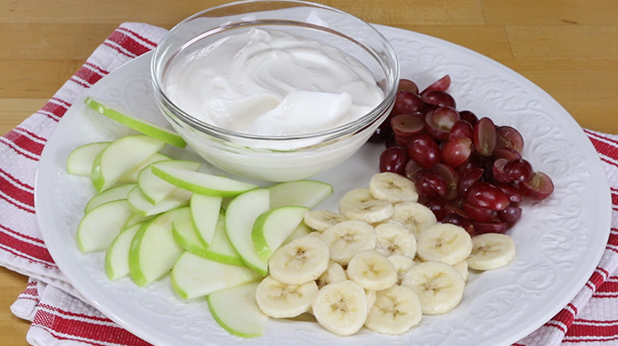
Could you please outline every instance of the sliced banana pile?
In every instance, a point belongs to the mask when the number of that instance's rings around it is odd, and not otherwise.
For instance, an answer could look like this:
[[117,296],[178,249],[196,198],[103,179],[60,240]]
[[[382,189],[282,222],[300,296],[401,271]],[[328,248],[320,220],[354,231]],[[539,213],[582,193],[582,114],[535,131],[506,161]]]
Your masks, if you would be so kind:
[[417,201],[418,195],[412,182],[406,178],[392,173],[379,173],[372,177],[368,187],[349,191],[340,201],[339,212],[312,210],[305,214],[304,223],[314,231],[308,235],[295,240],[275,251],[269,261],[269,275],[259,284],[256,294],[257,304],[266,315],[276,318],[292,318],[304,313],[311,313],[320,325],[330,332],[343,336],[354,334],[364,327],[379,333],[396,335],[404,333],[421,321],[423,314],[431,315],[447,313],[458,305],[462,299],[469,268],[482,271],[496,269],[506,265],[516,256],[515,242],[506,234],[482,234],[472,238],[463,228],[450,224],[438,223],[432,211]]

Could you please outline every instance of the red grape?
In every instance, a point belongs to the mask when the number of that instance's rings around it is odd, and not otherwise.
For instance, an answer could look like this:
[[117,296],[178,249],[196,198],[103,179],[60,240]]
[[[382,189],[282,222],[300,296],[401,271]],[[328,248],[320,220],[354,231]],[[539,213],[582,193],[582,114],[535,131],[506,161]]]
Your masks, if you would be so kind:
[[531,164],[527,161],[523,159],[517,159],[508,162],[504,167],[504,170],[508,177],[515,181],[520,181],[525,182],[530,180],[533,176],[533,170]]
[[446,106],[456,108],[456,103],[454,98],[449,94],[443,91],[437,91],[433,90],[422,94],[421,97],[422,101],[430,105],[439,106]]
[[542,172],[535,172],[531,180],[524,182],[520,182],[518,186],[521,190],[525,196],[533,200],[542,200],[546,198],[553,192],[554,186],[552,181],[549,176]]
[[428,133],[438,141],[444,141],[448,139],[452,128],[457,121],[459,121],[459,113],[453,108],[444,106],[428,112],[425,117],[425,128]]
[[418,171],[417,171],[414,177],[415,186],[418,193],[423,196],[429,198],[443,198],[447,193],[448,188],[445,179],[439,174],[436,171],[429,169],[424,168]]
[[381,153],[379,160],[379,168],[380,172],[390,172],[397,173],[403,175],[405,174],[405,168],[408,161],[408,156],[405,149],[399,146],[394,146],[389,148],[388,148]]
[[473,129],[473,142],[475,146],[477,152],[483,156],[490,156],[494,150],[496,146],[496,129],[495,125],[491,119],[484,117],[479,120],[476,124]]
[[[460,120],[455,123],[451,129],[449,136],[449,140],[464,137],[472,139],[473,128],[471,124],[467,121],[463,120]],[[461,117],[461,112],[460,115]]]
[[507,148],[517,151],[515,152],[521,153],[523,149],[524,145],[524,141],[522,136],[519,131],[512,127],[508,126],[501,126],[496,129],[497,137],[497,142],[496,147],[501,148]]
[[423,110],[425,106],[425,102],[421,98],[420,96],[407,90],[402,90],[397,92],[393,108],[390,114],[409,114]]
[[477,182],[468,189],[464,197],[466,201],[478,207],[494,210],[501,210],[506,208],[510,203],[509,198],[502,191],[492,184],[485,182]]
[[408,137],[414,134],[421,132],[424,128],[425,125],[423,119],[411,114],[403,113],[393,116],[390,120],[390,125],[394,133],[399,136],[404,137]]
[[441,161],[441,152],[438,145],[430,135],[422,133],[411,136],[407,143],[408,155],[421,166],[425,168],[432,168],[436,164]]
[[419,89],[416,83],[408,79],[400,79],[399,82],[398,87],[398,91],[404,90],[415,94],[419,94]]
[[449,88],[451,83],[451,79],[449,75],[446,75],[441,78],[430,85],[420,93],[423,94],[429,91],[445,91]]

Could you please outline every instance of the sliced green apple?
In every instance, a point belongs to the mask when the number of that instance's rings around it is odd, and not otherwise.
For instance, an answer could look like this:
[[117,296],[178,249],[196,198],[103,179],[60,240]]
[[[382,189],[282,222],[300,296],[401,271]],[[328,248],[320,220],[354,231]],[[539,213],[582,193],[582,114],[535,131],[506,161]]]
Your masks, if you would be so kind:
[[183,251],[173,238],[172,222],[174,215],[173,210],[157,216],[150,221],[143,224],[135,235],[132,241],[129,253],[129,263],[130,273],[133,280],[138,286],[145,286],[169,273],[172,268]]
[[139,186],[135,186],[128,194],[127,198],[131,210],[136,213],[142,216],[151,216],[169,211],[180,207],[187,206],[190,201],[192,193],[189,191],[182,189],[176,189],[168,196],[156,204],[154,204],[148,201],[143,194]]
[[127,199],[128,194],[131,189],[137,185],[134,183],[130,183],[128,184],[118,185],[110,188],[94,195],[87,203],[84,209],[85,213],[104,203],[116,200],[123,199]]
[[144,135],[136,135],[123,137],[111,143],[97,155],[92,165],[91,178],[94,186],[98,192],[102,191],[116,184],[123,176],[148,159],[164,147],[166,143]]
[[111,281],[130,275],[129,260],[129,251],[131,246],[132,240],[142,225],[138,223],[120,232],[107,249],[105,259],[105,270],[108,277]]
[[251,235],[255,248],[259,255],[264,261],[268,261],[273,252],[280,247],[283,243],[296,229],[302,223],[305,213],[311,208],[296,206],[288,206],[269,210],[261,214],[254,222]]
[[132,129],[172,145],[183,148],[187,145],[183,138],[176,133],[144,119],[141,119],[133,115],[126,111],[117,109],[110,106],[99,100],[95,99],[92,97],[87,97],[84,102],[88,107],[124,125]]
[[198,237],[191,218],[191,211],[190,207],[183,207],[176,210],[172,225],[174,238],[181,247],[185,250],[206,258],[206,249],[203,245]]
[[206,296],[214,292],[259,280],[262,277],[250,268],[226,264],[211,260],[186,251],[177,260],[172,270],[171,276],[172,286],[175,292],[181,297],[185,299],[191,299]]
[[241,257],[247,266],[263,276],[266,275],[268,267],[267,262],[262,259],[256,250],[251,235],[255,220],[263,213],[269,210],[270,200],[270,192],[266,189],[256,189],[244,193],[233,199],[228,205],[226,213],[226,229],[229,240],[236,251]]
[[302,206],[310,208],[313,208],[323,201],[333,193],[333,187],[329,184],[323,182],[312,180],[299,180],[295,181],[284,182],[274,185],[269,188],[271,194],[270,198],[271,202],[270,208],[273,209],[285,206]]
[[152,219],[152,216],[144,216],[136,213],[132,213],[131,215],[123,226],[123,229],[126,229],[136,224],[143,222],[148,221]]
[[198,236],[204,247],[208,247],[212,243],[221,208],[222,197],[204,195],[198,193],[194,193],[191,198],[190,207],[192,220]]
[[215,232],[211,244],[206,249],[206,257],[217,262],[239,266],[246,266],[244,262],[232,245],[228,237],[226,230],[226,215],[222,213],[218,219],[215,228]]
[[127,199],[108,202],[100,205],[84,215],[77,227],[76,240],[80,251],[86,253],[106,250],[109,245],[120,232],[124,224],[131,214]]
[[93,163],[97,155],[112,142],[95,142],[79,146],[70,153],[67,159],[67,172],[70,174],[80,176],[90,176]]
[[292,241],[296,239],[298,239],[308,235],[313,232],[313,230],[305,224],[301,222],[288,238],[283,242],[282,246],[287,244]]
[[255,295],[258,284],[258,281],[249,283],[215,292],[207,296],[207,304],[212,315],[219,325],[231,334],[245,338],[252,338],[262,336],[265,330],[268,318],[260,309],[256,301]]
[[197,172],[189,170],[163,166],[154,163],[151,168],[154,174],[167,181],[177,186],[196,193],[207,195],[222,197],[230,197],[235,196],[258,187],[256,185],[220,176],[217,176],[201,172]]
[[[152,166],[147,166],[139,172],[137,183],[145,198],[151,203],[155,204],[162,200],[176,190],[178,187],[166,181],[155,175],[150,168]],[[196,171],[200,168],[201,164],[200,162],[181,160],[167,160],[157,162],[158,165]]]
[[146,167],[156,162],[163,161],[171,160],[171,157],[168,156],[159,152],[157,152],[146,160],[132,169],[127,173],[120,178],[118,182],[122,184],[127,183],[137,183],[139,173]]

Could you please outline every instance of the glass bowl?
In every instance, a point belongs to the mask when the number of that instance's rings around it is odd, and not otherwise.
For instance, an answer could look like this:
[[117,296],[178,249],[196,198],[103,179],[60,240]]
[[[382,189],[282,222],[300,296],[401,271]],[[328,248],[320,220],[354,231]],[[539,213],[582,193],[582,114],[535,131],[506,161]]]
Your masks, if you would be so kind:
[[[156,49],[152,58],[151,71],[156,101],[165,117],[196,153],[215,166],[230,173],[258,180],[276,182],[304,179],[337,166],[355,153],[367,140],[387,117],[392,108],[399,78],[399,63],[391,44],[371,25],[343,11],[322,5],[303,1],[240,1],[208,9],[189,17],[172,28]],[[313,132],[290,135],[260,135],[234,131],[209,123],[175,104],[166,87],[170,73],[175,67],[192,62],[189,56],[224,37],[253,29],[282,30],[295,36],[319,42],[325,45],[335,47],[366,67],[384,95],[383,99],[371,110],[355,120]]]

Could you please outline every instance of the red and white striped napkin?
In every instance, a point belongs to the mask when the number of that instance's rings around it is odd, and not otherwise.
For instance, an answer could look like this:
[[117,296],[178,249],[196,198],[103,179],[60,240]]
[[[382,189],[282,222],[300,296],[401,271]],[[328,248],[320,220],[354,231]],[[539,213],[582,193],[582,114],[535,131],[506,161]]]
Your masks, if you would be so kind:
[[[95,309],[82,301],[56,265],[47,250],[38,227],[34,203],[34,185],[36,172],[43,147],[56,125],[77,97],[108,73],[136,57],[153,49],[166,33],[164,29],[141,23],[125,23],[116,29],[93,53],[79,71],[61,87],[45,106],[14,129],[0,138],[0,265],[29,277],[29,283],[10,308],[15,315],[33,322],[26,338],[33,345],[149,345],[144,341],[118,326]],[[581,345],[611,346],[618,343],[618,136],[585,130],[598,152],[609,179],[613,200],[611,234],[604,254],[595,272],[573,301],[537,331],[515,344],[521,346]]]

